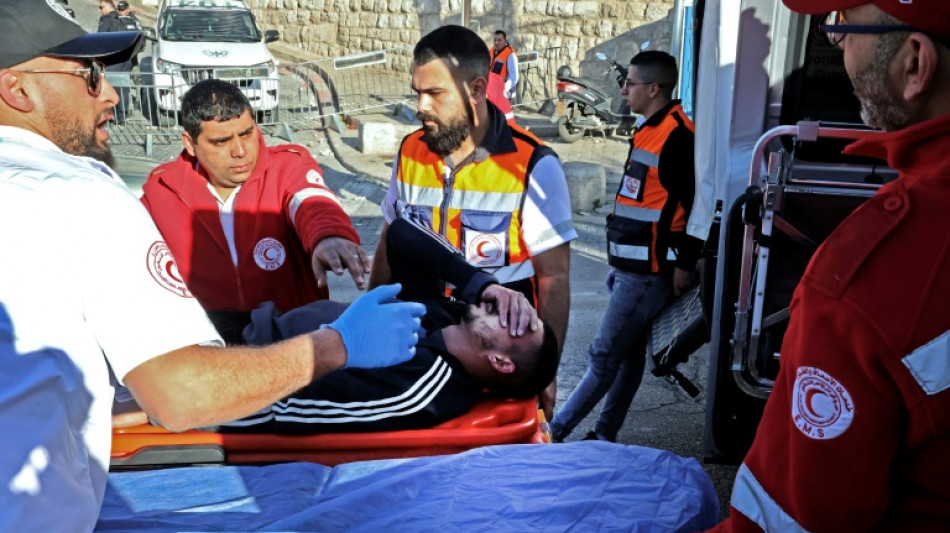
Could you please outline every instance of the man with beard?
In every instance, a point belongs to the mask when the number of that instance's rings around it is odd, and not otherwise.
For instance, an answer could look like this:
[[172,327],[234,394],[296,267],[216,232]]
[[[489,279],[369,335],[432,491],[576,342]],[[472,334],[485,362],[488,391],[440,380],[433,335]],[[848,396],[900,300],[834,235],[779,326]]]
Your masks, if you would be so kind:
[[178,277],[174,261],[143,206],[106,164],[112,160],[104,125],[110,118],[118,95],[103,77],[103,63],[123,62],[142,36],[135,32],[85,33],[54,0],[6,0],[0,4],[0,246],[0,433],[4,437],[0,471],[0,531],[93,530],[105,490],[110,454],[113,383],[125,384],[152,420],[175,431],[221,423],[251,414],[340,367],[373,367],[397,364],[412,357],[423,306],[416,303],[383,303],[398,293],[399,286],[382,287],[359,299],[330,327],[263,348],[225,348],[199,305]]
[[753,444],[738,473],[732,496],[730,517],[716,531],[947,531],[950,524],[950,277],[950,51],[950,2],[935,0],[783,0],[789,8],[812,15],[834,10],[820,27],[832,44],[840,47],[866,123],[885,131],[849,145],[844,153],[885,159],[900,174],[838,226],[812,258],[790,304],[791,318],[781,351],[781,368]]
[[[566,182],[557,155],[526,130],[507,124],[504,115],[486,99],[490,56],[487,46],[473,31],[457,26],[443,26],[424,36],[414,48],[411,87],[417,93],[418,116],[423,123],[422,129],[406,137],[395,160],[389,191],[380,206],[387,224],[398,218],[409,218],[445,236],[470,263],[496,276],[504,286],[523,292],[539,311],[540,317],[552,327],[562,347],[569,314],[569,242],[578,236],[572,223]],[[386,225],[384,225],[373,263],[370,287],[392,279],[386,257]],[[554,402],[554,384],[543,395],[544,410],[550,416]],[[507,324],[514,331],[514,321]]]

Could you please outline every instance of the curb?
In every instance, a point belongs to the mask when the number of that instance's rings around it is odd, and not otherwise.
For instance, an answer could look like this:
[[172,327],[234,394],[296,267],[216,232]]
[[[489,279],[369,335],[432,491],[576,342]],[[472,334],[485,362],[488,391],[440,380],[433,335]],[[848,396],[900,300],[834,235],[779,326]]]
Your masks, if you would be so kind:
[[343,168],[349,172],[362,178],[371,180],[385,186],[389,186],[389,175],[388,168],[385,176],[379,176],[374,172],[368,172],[363,168],[359,168],[349,161],[350,154],[344,154],[344,150],[353,150],[344,144],[339,133],[332,129],[324,126],[324,130],[328,143],[327,143],[333,155]]

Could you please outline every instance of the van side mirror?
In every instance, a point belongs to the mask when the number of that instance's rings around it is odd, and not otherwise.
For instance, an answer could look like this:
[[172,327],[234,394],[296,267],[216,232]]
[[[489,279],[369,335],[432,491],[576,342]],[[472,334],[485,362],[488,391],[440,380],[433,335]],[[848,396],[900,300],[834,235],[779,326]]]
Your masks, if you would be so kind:
[[276,41],[280,39],[279,31],[275,30],[266,30],[264,36],[264,43],[268,43]]
[[155,29],[151,27],[143,27],[141,31],[145,38],[152,41],[157,41],[157,38]]

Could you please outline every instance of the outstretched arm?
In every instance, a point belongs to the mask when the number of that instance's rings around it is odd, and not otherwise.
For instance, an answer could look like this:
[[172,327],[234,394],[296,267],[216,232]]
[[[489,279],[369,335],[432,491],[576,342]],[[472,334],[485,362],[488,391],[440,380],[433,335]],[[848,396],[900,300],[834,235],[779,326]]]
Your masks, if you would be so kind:
[[218,424],[244,417],[288,395],[330,372],[343,367],[371,368],[399,364],[414,356],[420,319],[425,309],[421,304],[409,302],[390,302],[401,289],[398,285],[381,287],[360,297],[335,321],[326,328],[273,345],[259,348],[248,347],[228,348],[189,346],[149,359],[126,373],[124,381],[139,404],[152,420],[173,431]]

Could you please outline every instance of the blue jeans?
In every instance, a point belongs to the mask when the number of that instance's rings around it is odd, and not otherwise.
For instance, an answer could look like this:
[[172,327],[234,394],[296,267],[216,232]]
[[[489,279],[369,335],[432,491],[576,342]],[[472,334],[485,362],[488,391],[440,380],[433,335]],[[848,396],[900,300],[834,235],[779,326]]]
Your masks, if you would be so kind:
[[645,364],[647,339],[651,332],[653,320],[667,303],[672,293],[672,284],[669,277],[656,274],[641,275],[617,270],[614,285],[598,333],[589,349],[589,365],[582,379],[560,410],[555,414],[550,427],[553,440],[563,440],[606,394],[605,404],[595,427],[598,437],[614,442],[641,382]]

